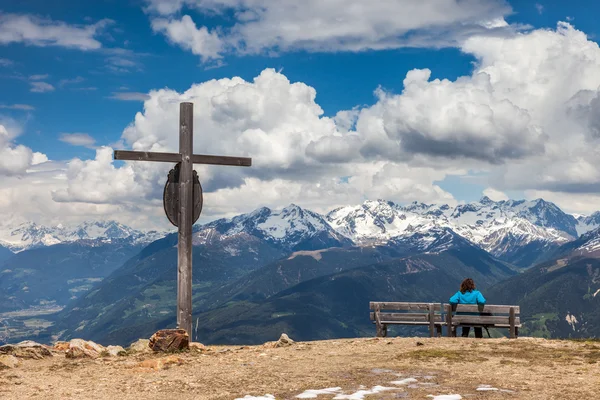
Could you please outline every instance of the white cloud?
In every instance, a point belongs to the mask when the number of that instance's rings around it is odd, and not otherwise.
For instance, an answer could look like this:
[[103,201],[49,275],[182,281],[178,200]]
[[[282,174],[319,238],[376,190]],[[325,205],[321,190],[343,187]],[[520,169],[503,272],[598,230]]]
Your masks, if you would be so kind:
[[76,146],[93,147],[96,141],[96,140],[88,134],[84,133],[62,133],[59,138],[60,141]]
[[14,141],[22,132],[22,127],[16,121],[4,117],[0,117],[0,176],[22,175],[34,162],[39,163],[46,156],[40,153],[35,153],[29,148],[25,146],[15,144]]
[[392,145],[397,146],[404,157],[410,157],[414,154],[424,154],[452,158],[472,158],[497,163],[503,162],[507,159],[523,158],[529,155],[543,153],[546,136],[541,128],[533,122],[527,110],[521,108],[506,98],[495,96],[489,75],[484,72],[477,73],[470,77],[460,78],[455,81],[443,80],[429,80],[430,69],[409,71],[404,80],[404,89],[401,95],[394,96],[385,94],[381,96],[380,103],[383,109],[382,118],[383,128]]
[[150,97],[147,93],[135,92],[113,92],[111,96],[109,97],[112,99],[126,101],[144,101],[149,99]]
[[58,85],[59,87],[63,87],[67,85],[71,85],[81,83],[85,81],[85,80],[83,77],[79,76],[76,77],[71,79],[63,79],[59,81]]
[[17,110],[30,111],[35,110],[35,107],[25,104],[12,104],[10,105],[0,105],[0,109],[6,109]]
[[101,43],[94,38],[108,25],[113,22],[107,18],[90,25],[70,25],[61,21],[56,21],[49,19],[26,14],[0,14],[0,44],[21,43],[36,46],[58,46],[83,50],[91,50],[101,48]]
[[137,228],[170,228],[168,223],[160,223],[165,220],[160,202],[144,201],[136,197],[137,204],[98,204],[87,202],[58,202],[53,199],[53,192],[67,189],[67,165],[63,162],[51,162],[31,166],[24,175],[14,176],[5,176],[0,179],[0,214],[3,218],[0,224],[28,221],[49,225],[63,224],[74,225],[84,220],[97,219],[115,219]]
[[[513,30],[503,19],[513,11],[504,0],[441,0],[434,2],[407,0],[400,2],[377,0],[366,2],[362,0],[305,0],[300,7],[295,0],[272,1],[268,0],[148,0],[148,13],[170,17],[152,17],[152,26],[155,31],[164,33],[170,41],[207,59],[218,58],[226,50],[242,53],[258,53],[266,51],[292,51],[297,50],[320,51],[356,51],[388,49],[406,47],[437,47],[455,46],[470,35],[505,32]],[[209,15],[225,13],[233,15],[235,23],[231,26],[223,26],[210,33],[206,27],[197,28],[190,16],[185,15],[180,19],[172,18],[185,6]]]
[[36,93],[41,93],[50,92],[55,90],[54,86],[46,82],[36,81],[32,81],[34,82],[30,82],[31,86],[30,91]]
[[[150,92],[142,113],[137,114],[134,121],[123,133],[123,145],[135,150],[156,151],[177,151],[179,107],[181,100],[194,102],[195,153],[252,156],[254,165],[250,168],[197,166],[204,187],[206,207],[204,218],[250,210],[263,205],[278,207],[294,202],[323,211],[334,205],[360,202],[366,197],[405,201],[415,200],[453,202],[453,197],[432,182],[444,179],[445,170],[426,167],[410,167],[404,163],[365,160],[356,154],[340,160],[322,159],[315,155],[324,140],[346,136],[346,142],[354,133],[348,133],[347,128],[338,130],[334,120],[323,116],[323,111],[315,101],[316,91],[303,83],[292,83],[280,73],[267,69],[251,82],[238,78],[214,80],[193,86],[183,93],[165,89]],[[99,153],[95,161],[71,161],[67,188],[54,194],[54,199],[61,202],[84,201],[114,205],[139,204],[142,199],[160,199],[169,165],[145,162],[128,162],[125,167],[114,168],[108,151]],[[110,187],[97,190],[104,182],[112,182]]]
[[[376,90],[377,99],[374,105],[336,113],[334,118],[326,117],[316,100],[316,90],[301,82],[291,82],[282,74],[268,68],[250,82],[237,77],[197,83],[181,93],[166,88],[149,92],[143,108],[123,132],[121,145],[135,150],[178,151],[179,102],[194,102],[195,153],[252,156],[252,168],[197,166],[205,192],[204,219],[244,212],[263,205],[278,207],[294,202],[323,212],[337,205],[357,203],[367,198],[381,198],[398,201],[456,202],[451,195],[435,184],[449,175],[461,176],[474,172],[484,180],[485,194],[498,200],[508,192],[524,190],[527,196],[548,198],[571,211],[595,211],[600,187],[599,147],[600,135],[600,48],[569,24],[560,23],[556,30],[537,30],[508,37],[475,36],[465,41],[461,49],[477,59],[472,73],[454,80],[431,80],[429,69],[411,70],[405,77],[405,88],[399,95]],[[169,164],[142,162],[112,163],[111,148],[101,148],[94,160],[72,160],[51,194],[38,195],[40,200],[54,203],[41,208],[50,212],[74,212],[83,219],[83,210],[133,216],[143,208],[150,219],[164,221],[160,199]]]
[[9,59],[4,58],[0,58],[0,67],[9,67],[14,65],[14,61],[13,61]]
[[220,54],[223,50],[224,45],[216,32],[211,32],[205,27],[198,28],[192,20],[190,16],[184,15],[180,20],[174,19],[157,18],[152,20],[152,27],[153,31],[162,33],[173,43],[178,45],[187,50],[191,50],[193,54],[200,55],[203,61],[221,58]]
[[48,157],[44,154],[43,153],[35,152],[34,154],[33,152],[32,162],[32,166],[40,165],[49,161]]
[[59,202],[79,202],[95,204],[116,204],[121,203],[135,196],[142,199],[145,192],[144,187],[136,182],[133,168],[129,166],[117,168],[112,164],[113,149],[106,147],[102,147],[96,150],[96,159],[83,161],[76,158],[69,162],[66,176],[68,184],[66,188],[53,191],[52,196],[53,200]]
[[484,195],[490,198],[491,200],[496,201],[508,200],[510,198],[503,192],[490,187],[488,187],[483,191],[483,195]]

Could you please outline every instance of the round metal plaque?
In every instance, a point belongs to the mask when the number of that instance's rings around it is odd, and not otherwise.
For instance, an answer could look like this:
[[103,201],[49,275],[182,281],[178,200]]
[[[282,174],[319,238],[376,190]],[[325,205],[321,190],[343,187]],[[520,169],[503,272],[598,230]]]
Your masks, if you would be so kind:
[[[166,215],[169,220],[174,226],[178,227],[180,206],[179,201],[179,177],[180,163],[177,163],[174,168],[170,170],[167,181],[164,188],[163,197],[163,204]],[[193,224],[197,221],[201,213],[203,202],[203,197],[202,188],[196,171],[193,171]]]

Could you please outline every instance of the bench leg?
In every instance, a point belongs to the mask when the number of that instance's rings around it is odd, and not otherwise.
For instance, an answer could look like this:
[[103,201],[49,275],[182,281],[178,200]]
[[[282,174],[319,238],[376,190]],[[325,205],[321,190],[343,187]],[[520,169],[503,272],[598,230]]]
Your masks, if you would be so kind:
[[376,324],[376,336],[379,337],[386,337],[387,335],[387,325],[385,324]]
[[519,328],[517,327],[515,327],[515,338],[517,338],[519,334]]

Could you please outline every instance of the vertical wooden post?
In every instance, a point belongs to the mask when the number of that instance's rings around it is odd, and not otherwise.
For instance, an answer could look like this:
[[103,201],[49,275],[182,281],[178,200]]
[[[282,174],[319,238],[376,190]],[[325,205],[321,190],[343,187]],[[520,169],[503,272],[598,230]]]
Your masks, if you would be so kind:
[[452,305],[450,304],[446,304],[446,318],[447,334],[448,338],[453,336],[452,331],[453,331],[452,320]]
[[179,145],[182,159],[181,163],[179,180],[180,208],[178,227],[178,287],[177,310],[177,323],[178,327],[187,331],[191,339],[192,335],[192,238],[193,212],[193,165],[192,161],[193,149],[193,103],[180,103],[180,132]]
[[380,306],[379,304],[375,304],[375,310],[374,308],[376,327],[376,336],[379,337],[385,337],[387,333],[387,331],[386,327],[382,324],[381,325],[380,314]]
[[515,311],[514,307],[510,307],[509,312],[509,316],[510,334],[510,338],[512,339],[516,338],[515,325]]
[[430,337],[434,337],[435,326],[434,315],[434,304],[430,303],[428,304],[429,314],[429,329]]

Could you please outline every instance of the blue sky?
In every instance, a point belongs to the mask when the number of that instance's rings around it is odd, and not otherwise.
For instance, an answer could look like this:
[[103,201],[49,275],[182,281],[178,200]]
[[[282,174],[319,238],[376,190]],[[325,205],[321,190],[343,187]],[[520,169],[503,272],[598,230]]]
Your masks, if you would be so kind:
[[[233,49],[234,24],[245,24],[236,13],[242,9],[223,8],[211,10],[194,5],[196,0],[181,0],[182,6],[172,11],[160,11],[165,0],[105,0],[101,1],[45,0],[0,1],[0,61],[0,114],[15,121],[20,127],[20,134],[12,140],[12,146],[23,145],[55,161],[64,162],[76,158],[84,161],[96,158],[96,147],[114,144],[121,140],[124,129],[134,121],[136,113],[144,111],[143,95],[154,89],[168,88],[182,93],[196,83],[238,76],[250,82],[266,68],[273,68],[292,82],[301,82],[317,91],[315,102],[324,110],[324,116],[333,117],[341,110],[368,108],[379,102],[374,90],[381,87],[389,96],[403,94],[403,81],[410,70],[427,68],[432,72],[428,80],[447,79],[453,82],[462,76],[470,76],[478,66],[473,51],[465,51],[461,44],[468,34],[456,31],[456,25],[447,25],[448,36],[456,35],[456,45],[444,43],[439,32],[430,35],[434,40],[429,44],[381,46],[382,41],[356,50],[345,48],[346,44],[323,42],[327,49],[315,49],[315,42],[305,46],[301,41],[262,45],[260,38],[244,36],[244,50]],[[542,29],[556,31],[558,21],[569,22],[577,31],[584,32],[589,41],[596,41],[597,27],[595,21],[600,5],[590,1],[555,1],[498,1],[496,10],[482,11],[483,17],[500,15],[514,34],[524,34]],[[495,175],[487,170],[479,180],[478,173],[482,168],[479,158],[465,170],[456,157],[450,157],[453,166],[438,179],[431,177],[431,183],[452,195],[456,201],[471,201],[480,198],[485,189],[492,186],[509,196],[525,197],[529,189],[524,183],[508,184],[506,176],[488,182],[485,177]],[[103,25],[85,40],[95,41],[99,48],[86,49],[62,44],[56,38],[47,43],[23,39],[5,39],[11,32],[11,19],[26,16],[37,24],[81,29],[98,24]],[[184,15],[190,16],[197,27],[227,38],[229,49],[199,54],[153,25],[157,20],[176,21]],[[95,143],[73,145],[60,140],[62,134],[88,134]],[[426,26],[409,32],[400,38],[410,43],[412,36],[430,37]],[[206,132],[197,127],[197,135],[211,135]],[[342,40],[365,42],[351,37]],[[555,190],[537,187],[536,191]],[[248,51],[253,46],[259,46],[259,50]]]
[[[132,56],[123,58],[137,64],[118,73],[107,68],[108,56],[101,52],[26,45],[15,43],[1,47],[2,58],[13,60],[15,65],[2,71],[1,104],[27,104],[35,107],[35,112],[4,111],[17,119],[26,120],[27,130],[18,141],[46,154],[52,159],[93,156],[93,151],[71,146],[58,140],[61,133],[85,132],[92,136],[101,144],[107,144],[118,140],[123,130],[131,121],[134,114],[142,109],[142,102],[111,100],[114,92],[147,92],[152,89],[167,87],[181,92],[196,82],[235,76],[250,80],[266,67],[282,70],[291,81],[305,82],[317,90],[317,101],[328,115],[363,104],[373,104],[373,92],[379,85],[393,92],[400,92],[406,71],[416,68],[431,68],[433,78],[454,79],[471,71],[473,58],[454,48],[438,49],[400,49],[351,53],[312,53],[301,51],[275,56],[227,56],[223,67],[215,68],[202,65],[197,56],[169,44],[162,35],[153,33],[141,0],[104,0],[89,2],[66,0],[47,1],[41,0],[10,1],[2,0],[0,10],[5,13],[35,14],[71,24],[82,24],[107,18],[115,21],[113,29],[104,39],[107,49],[120,48],[131,52]],[[557,22],[572,16],[577,27],[594,36],[595,27],[593,7],[600,11],[600,5],[587,1],[555,1],[511,1],[515,13],[506,20],[541,27],[554,28]],[[31,93],[29,81],[14,78],[15,72],[23,77],[48,74],[47,81],[57,89],[50,93]],[[83,77],[83,82],[60,85],[60,80],[71,80]],[[206,22],[220,25],[228,22],[218,18],[208,18]],[[190,10],[198,19],[197,24],[204,22],[200,13]],[[542,4],[543,10],[539,12],[535,4]]]

